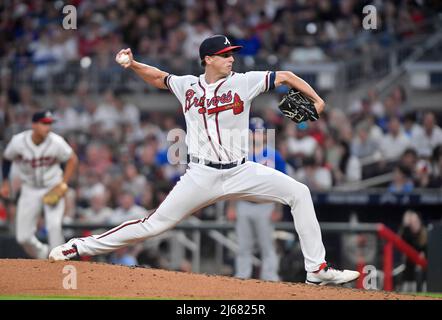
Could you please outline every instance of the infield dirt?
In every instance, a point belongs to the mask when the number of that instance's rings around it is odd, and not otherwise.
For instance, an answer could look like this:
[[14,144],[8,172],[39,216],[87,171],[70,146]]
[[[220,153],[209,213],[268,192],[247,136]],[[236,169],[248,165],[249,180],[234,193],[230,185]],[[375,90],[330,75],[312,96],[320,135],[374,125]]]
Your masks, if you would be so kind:
[[[127,267],[107,264],[75,261],[61,262],[51,262],[44,260],[16,259],[0,259],[0,296],[62,296],[130,298],[165,299],[199,299],[252,300],[400,300],[420,300],[433,298],[378,291],[370,291],[333,287],[317,287],[299,283],[273,282],[254,280],[242,280],[230,277],[177,272],[137,267]],[[71,267],[64,269],[66,265],[75,267],[77,284],[75,289],[65,289],[63,284],[72,284],[72,278],[68,279],[67,276],[72,276]]]

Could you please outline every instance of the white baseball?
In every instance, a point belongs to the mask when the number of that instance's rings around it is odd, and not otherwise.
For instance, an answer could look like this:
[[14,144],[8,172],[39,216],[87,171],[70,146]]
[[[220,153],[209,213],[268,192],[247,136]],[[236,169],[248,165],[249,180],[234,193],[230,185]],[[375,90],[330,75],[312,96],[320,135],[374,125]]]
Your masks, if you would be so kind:
[[125,64],[129,63],[130,61],[130,59],[128,54],[123,53],[119,55],[118,55],[116,60],[117,60],[118,63],[122,65]]

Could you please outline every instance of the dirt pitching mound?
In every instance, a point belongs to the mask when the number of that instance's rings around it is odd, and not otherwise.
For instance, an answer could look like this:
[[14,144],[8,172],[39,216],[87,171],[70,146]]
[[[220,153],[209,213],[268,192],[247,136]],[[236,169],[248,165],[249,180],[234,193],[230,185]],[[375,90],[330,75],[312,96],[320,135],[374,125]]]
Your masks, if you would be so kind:
[[[176,272],[154,269],[126,267],[106,264],[74,261],[62,262],[51,262],[43,260],[11,259],[0,259],[0,296],[15,296],[19,295],[32,296],[63,296],[131,298],[209,299],[271,300],[306,299],[325,299],[364,300],[429,299],[424,297],[375,291],[366,291],[333,287],[319,287],[300,284],[281,282],[271,282],[255,280],[242,280],[230,277]],[[73,269],[76,273],[76,289],[64,289],[74,284]]]

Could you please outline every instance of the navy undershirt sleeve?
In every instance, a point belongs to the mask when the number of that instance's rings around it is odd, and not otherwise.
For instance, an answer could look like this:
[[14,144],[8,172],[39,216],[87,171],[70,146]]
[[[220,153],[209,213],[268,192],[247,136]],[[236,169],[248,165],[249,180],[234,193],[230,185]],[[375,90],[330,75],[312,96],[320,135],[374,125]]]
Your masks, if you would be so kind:
[[269,88],[269,90],[273,90],[275,87],[276,71],[275,73],[274,71],[270,73]]

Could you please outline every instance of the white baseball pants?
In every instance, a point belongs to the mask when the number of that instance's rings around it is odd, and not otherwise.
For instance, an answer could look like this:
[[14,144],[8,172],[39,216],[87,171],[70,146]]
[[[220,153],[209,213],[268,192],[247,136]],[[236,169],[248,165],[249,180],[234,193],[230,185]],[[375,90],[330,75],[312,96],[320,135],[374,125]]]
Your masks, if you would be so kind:
[[[43,195],[52,188],[34,188],[27,185],[22,185],[17,207],[16,222],[16,240],[23,248],[28,255],[32,258],[43,259],[47,259],[50,249],[64,243],[64,239],[62,231],[62,223],[65,207],[65,200],[61,198],[57,205],[53,206],[44,205],[42,201]],[[44,210],[44,215],[45,223],[48,234],[48,240],[49,246],[39,241],[35,235],[37,229],[37,225],[42,209]]]
[[257,202],[278,202],[290,206],[305,261],[305,271],[312,272],[318,270],[320,265],[325,262],[325,249],[323,245],[321,233],[308,187],[298,182],[292,178],[274,169],[247,160],[246,163],[230,169],[215,169],[202,164],[190,163],[186,172],[154,213],[144,219],[128,221],[100,235],[95,235],[75,240],[79,254],[89,256],[107,253],[127,245],[150,238],[172,228],[182,220],[196,211],[220,200],[245,200]]

